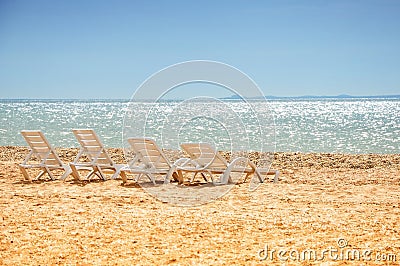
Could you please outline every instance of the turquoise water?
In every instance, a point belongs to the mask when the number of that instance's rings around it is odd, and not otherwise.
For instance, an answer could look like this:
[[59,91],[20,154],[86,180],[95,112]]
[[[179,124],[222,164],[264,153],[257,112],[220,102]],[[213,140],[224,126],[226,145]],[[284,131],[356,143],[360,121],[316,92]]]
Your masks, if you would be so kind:
[[[145,127],[147,135],[158,139],[168,146],[167,134],[176,134],[180,142],[213,140],[221,143],[232,142],[232,131],[235,131],[236,136],[245,138],[245,142],[252,144],[260,141],[255,134],[258,128],[251,111],[243,102],[229,102],[229,107],[233,114],[226,114],[226,108],[209,108],[205,105],[187,104],[176,113],[178,102],[167,102],[158,104],[154,107],[145,124],[140,120],[137,125],[132,119],[124,123],[124,118],[127,111],[136,115],[152,103],[137,103],[133,105],[124,100],[101,100],[85,101],[63,100],[0,100],[0,145],[26,145],[19,131],[26,129],[38,129],[43,131],[53,146],[72,147],[79,146],[70,130],[74,128],[94,128],[107,147],[123,147],[123,133],[127,134],[137,132]],[[359,153],[400,153],[400,99],[279,99],[257,103],[254,111],[262,118],[264,143],[270,143],[268,149],[274,148],[278,151]],[[203,112],[203,115],[190,120],[184,125],[177,123],[183,114],[196,115]],[[136,130],[126,131],[126,125],[137,127]],[[207,119],[210,113],[221,120],[215,119]],[[257,150],[258,146],[254,145],[249,148]],[[227,128],[224,123],[231,124]],[[166,131],[170,132],[162,136]]]

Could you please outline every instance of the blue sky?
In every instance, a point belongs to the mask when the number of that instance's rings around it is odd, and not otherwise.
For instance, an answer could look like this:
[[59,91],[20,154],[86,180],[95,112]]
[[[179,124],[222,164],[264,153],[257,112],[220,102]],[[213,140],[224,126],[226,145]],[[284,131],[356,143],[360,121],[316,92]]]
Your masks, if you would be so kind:
[[312,95],[335,95],[344,93],[356,95],[400,94],[400,0],[391,0],[284,1],[131,1],[71,0],[67,1],[41,0],[0,0],[0,98],[107,98],[128,99],[144,80],[157,71],[170,65],[185,61],[200,59],[219,61],[232,65],[246,73],[256,82],[266,95],[287,96]]

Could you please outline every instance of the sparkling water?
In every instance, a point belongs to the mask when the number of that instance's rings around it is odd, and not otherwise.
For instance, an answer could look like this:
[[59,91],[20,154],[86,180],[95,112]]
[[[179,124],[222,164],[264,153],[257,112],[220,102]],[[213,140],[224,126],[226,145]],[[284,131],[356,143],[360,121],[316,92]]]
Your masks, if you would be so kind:
[[[252,111],[265,118],[262,122],[268,123],[263,132],[265,139],[261,141],[269,144],[268,149],[279,151],[355,153],[400,153],[400,98],[378,99],[313,99],[279,99],[258,102],[254,110],[250,110],[245,103],[232,101],[227,103],[235,113],[239,122],[231,120],[231,124],[247,133],[247,140],[251,149],[257,150],[259,141],[253,133],[258,130],[257,121],[252,118]],[[127,112],[138,114],[148,103],[142,102],[133,104],[126,100],[0,100],[0,145],[5,146],[10,145],[25,146],[26,144],[19,132],[23,130],[42,130],[54,147],[79,147],[70,129],[79,128],[93,128],[107,147],[123,147],[123,133],[127,124],[123,122]],[[174,109],[180,102],[170,101],[156,104],[148,118],[151,123],[145,125],[148,136],[158,140],[163,130],[175,130],[180,134],[179,139],[186,142],[197,141],[217,140],[222,148],[229,142],[233,126],[221,131],[222,124],[215,120],[207,120],[207,108],[194,104],[186,105],[185,109],[175,114]],[[205,112],[203,116],[177,129],[166,126],[164,117],[168,113],[168,121],[174,121],[181,117],[183,112],[198,113],[199,108]],[[211,111],[228,121],[230,116],[224,116],[225,108],[216,108]],[[138,124],[136,128],[143,128],[144,124]],[[174,128],[180,126],[171,122]]]

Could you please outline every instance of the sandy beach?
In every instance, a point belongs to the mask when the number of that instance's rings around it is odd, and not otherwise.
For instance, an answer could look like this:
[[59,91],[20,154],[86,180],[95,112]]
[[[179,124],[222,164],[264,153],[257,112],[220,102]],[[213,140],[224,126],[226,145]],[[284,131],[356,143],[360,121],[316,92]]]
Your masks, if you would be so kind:
[[[235,185],[229,193],[211,203],[199,206],[179,207],[158,200],[134,183],[123,187],[120,180],[99,181],[76,183],[70,178],[66,181],[45,181],[25,182],[17,166],[28,152],[26,147],[0,147],[0,265],[52,265],[56,264],[103,265],[115,264],[124,265],[187,265],[191,264],[214,265],[269,265],[274,264],[305,265],[325,263],[331,265],[365,264],[400,265],[400,155],[363,154],[359,155],[333,154],[276,153],[273,168],[281,171],[279,183],[266,182],[250,193],[246,183]],[[78,149],[57,149],[63,162],[73,161]],[[115,161],[124,162],[122,151],[118,149],[109,149]],[[314,251],[317,256],[301,257],[310,250]],[[201,187],[204,193],[211,187]]]

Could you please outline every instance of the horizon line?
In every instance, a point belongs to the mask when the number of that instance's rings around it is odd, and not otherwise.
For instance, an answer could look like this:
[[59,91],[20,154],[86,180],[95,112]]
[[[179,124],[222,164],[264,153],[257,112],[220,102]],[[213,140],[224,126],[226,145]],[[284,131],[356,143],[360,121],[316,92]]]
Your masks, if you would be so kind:
[[[342,94],[338,95],[312,95],[290,96],[281,96],[269,95],[254,97],[243,97],[249,99],[297,99],[304,99],[321,98],[319,99],[328,98],[338,99],[365,98],[400,98],[400,94],[393,94],[371,95],[357,95]],[[46,100],[53,101],[60,101],[64,100],[71,101],[102,101],[106,100],[119,101],[130,101],[132,98],[0,98],[0,101],[15,101],[13,100],[27,101],[31,100],[36,101],[40,100],[42,101]],[[234,95],[226,97],[216,97],[216,99],[229,100],[242,99],[237,95]],[[173,100],[184,100],[184,98],[171,98],[169,99],[161,99],[164,100],[170,101]],[[136,99],[139,100],[154,100],[152,99]]]

